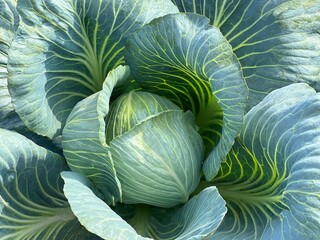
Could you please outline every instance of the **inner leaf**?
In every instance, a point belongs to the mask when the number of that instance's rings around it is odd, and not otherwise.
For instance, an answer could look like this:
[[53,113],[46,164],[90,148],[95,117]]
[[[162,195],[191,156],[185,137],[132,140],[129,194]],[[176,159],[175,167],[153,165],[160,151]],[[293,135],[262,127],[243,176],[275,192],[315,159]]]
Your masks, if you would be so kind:
[[133,217],[127,220],[127,221],[136,231],[139,235],[144,236],[148,236],[149,232],[148,233],[150,226],[150,217],[152,212],[152,208],[150,205],[138,204],[136,204],[134,209],[134,213]]
[[218,142],[221,137],[223,124],[223,112],[214,95],[210,94],[206,103],[201,106],[197,115],[196,119],[196,123],[199,127],[199,133],[204,141],[205,147],[205,155],[207,156]]

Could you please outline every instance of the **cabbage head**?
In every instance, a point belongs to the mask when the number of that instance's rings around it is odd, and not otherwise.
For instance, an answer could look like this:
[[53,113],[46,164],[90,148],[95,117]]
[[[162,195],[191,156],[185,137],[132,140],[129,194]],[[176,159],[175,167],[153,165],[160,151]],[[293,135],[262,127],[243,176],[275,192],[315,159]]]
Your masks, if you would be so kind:
[[225,240],[287,240],[315,240],[320,236],[320,82],[320,0],[51,0],[0,0],[0,240],[101,240],[147,239],[166,240]]

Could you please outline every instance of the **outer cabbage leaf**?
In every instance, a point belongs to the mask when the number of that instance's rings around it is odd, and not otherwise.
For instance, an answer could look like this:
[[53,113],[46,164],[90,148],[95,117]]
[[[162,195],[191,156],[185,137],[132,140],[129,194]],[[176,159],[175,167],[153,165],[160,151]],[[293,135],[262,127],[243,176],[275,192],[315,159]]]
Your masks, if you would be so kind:
[[200,133],[205,143],[207,156],[203,169],[207,179],[212,179],[217,172],[221,161],[227,154],[234,142],[234,138],[238,135],[242,124],[244,108],[246,97],[246,87],[240,69],[240,65],[232,51],[231,47],[217,28],[210,26],[207,18],[193,14],[171,14],[154,20],[133,34],[128,40],[126,51],[126,59],[135,80],[147,91],[167,97],[183,109],[192,111],[196,118]]
[[109,148],[106,142],[105,127],[105,118],[109,111],[110,99],[114,88],[119,84],[130,81],[130,71],[128,66],[118,66],[117,68],[109,72],[103,86],[103,90],[88,97],[77,104],[68,117],[67,122],[62,135],[63,139],[62,143],[63,151],[71,170],[82,173],[86,176],[94,183],[96,188],[104,195],[108,204],[114,204],[122,199],[122,193],[120,185]]
[[228,40],[241,63],[244,76],[249,88],[249,100],[246,108],[249,110],[258,103],[271,91],[296,82],[303,82],[307,83],[319,91],[320,87],[320,0],[277,0],[273,1],[261,0],[196,0],[192,1],[186,0],[172,0],[182,12],[196,12],[210,18],[210,23],[220,28],[222,33]]
[[124,44],[129,34],[154,18],[169,13],[178,11],[172,3],[164,0],[128,0],[120,1],[114,0],[88,1],[76,0],[27,0],[25,1],[18,1],[17,8],[21,17],[19,28],[9,51],[8,68],[9,75],[8,82],[13,105],[27,127],[38,134],[47,136],[50,138],[59,135],[71,110],[77,102],[94,93],[101,90],[103,81],[109,71],[124,62],[123,57]]
[[227,202],[228,212],[223,223],[212,239],[272,239],[276,240],[283,239],[317,239],[320,235],[320,152],[319,147],[320,139],[319,116],[320,106],[320,94],[316,94],[314,89],[303,83],[288,86],[274,91],[246,114],[244,126],[240,136],[228,156],[227,161],[223,163],[219,173],[211,184],[214,184]]
[[83,175],[73,172],[62,172],[62,177],[65,181],[64,190],[66,197],[67,197],[73,211],[83,226],[103,239],[121,240],[124,239],[147,239],[138,235],[133,228],[111,209],[108,205],[95,195],[92,183]]
[[18,133],[8,130],[0,129],[0,236],[1,240],[40,239],[98,239],[96,236],[86,231],[79,223],[72,211],[62,191],[63,183],[60,177],[60,172],[68,169],[64,159],[59,155],[49,151],[35,144],[31,141]]
[[[179,208],[167,209],[156,208],[145,205],[125,205],[119,208],[122,210],[114,211],[104,202],[95,195],[95,191],[91,182],[82,175],[72,172],[63,172],[62,176],[65,181],[64,190],[74,212],[78,216],[79,220],[88,230],[93,232],[104,239],[150,239],[140,236],[128,223],[129,222],[144,234],[154,239],[198,239],[210,236],[216,229],[219,225],[226,211],[225,203],[215,187],[211,187],[204,190],[194,197],[187,203]],[[118,215],[119,211],[126,215],[127,222]]]
[[0,106],[0,128],[12,129],[16,127],[20,127],[24,125],[16,113],[11,102],[11,97],[8,90],[7,77],[8,73],[7,70],[8,52],[11,42],[14,38],[14,34],[18,24],[18,14],[16,10],[12,1],[6,0],[1,0],[0,3],[0,99],[1,97]]
[[156,209],[151,218],[151,226],[150,235],[155,239],[170,239],[174,240],[195,239],[208,239],[215,232],[225,216],[227,209],[225,206],[225,202],[215,187],[208,187],[192,198],[184,205],[179,208],[171,209],[167,211],[157,211]]
[[39,145],[43,146],[51,150],[60,152],[59,147],[48,139],[41,137],[27,129],[16,112],[13,106],[11,101],[11,97],[8,90],[8,85],[7,80],[8,74],[7,70],[8,52],[16,30],[18,25],[19,20],[19,16],[17,11],[15,7],[16,2],[12,0],[1,0],[0,3],[0,100],[0,128],[14,130],[34,141]]

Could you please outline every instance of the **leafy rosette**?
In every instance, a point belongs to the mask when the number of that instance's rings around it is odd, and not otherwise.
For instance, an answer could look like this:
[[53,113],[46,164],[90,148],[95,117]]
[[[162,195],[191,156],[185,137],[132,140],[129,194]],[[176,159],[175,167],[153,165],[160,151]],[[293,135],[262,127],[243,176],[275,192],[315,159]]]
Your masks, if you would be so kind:
[[301,83],[291,85],[274,91],[270,94],[260,103],[249,111],[245,117],[244,128],[228,156],[227,161],[222,165],[219,173],[212,183],[201,182],[206,186],[214,184],[227,202],[228,212],[222,224],[212,239],[272,239],[276,240],[283,239],[317,239],[320,235],[320,153],[319,149],[320,139],[320,130],[319,126],[320,116],[320,94],[315,93],[314,89],[305,84]]
[[56,0],[0,0],[0,240],[45,239],[113,239],[168,239],[253,240],[318,239],[320,235],[320,94],[315,92],[320,91],[320,0]]
[[[206,189],[197,196],[188,201],[191,194],[199,184],[201,173],[201,165],[204,158],[204,145],[191,112],[185,112],[169,100],[151,93],[135,91],[127,92],[112,101],[112,93],[117,84],[130,81],[130,74],[129,67],[120,66],[110,72],[101,91],[79,102],[71,112],[63,132],[63,149],[68,163],[73,173],[63,172],[63,177],[65,181],[65,193],[73,207],[73,210],[83,224],[94,233],[106,239],[119,239],[126,236],[131,236],[138,240],[141,236],[171,239],[183,239],[187,236],[207,236],[212,234],[219,225],[226,211],[223,200],[215,187]],[[83,205],[78,202],[85,198],[91,203]],[[78,192],[83,192],[83,196],[77,196]],[[204,226],[202,221],[208,221]],[[124,216],[122,209],[126,209]]]
[[78,240],[93,239],[101,239],[89,232],[79,223],[77,218],[71,210],[68,202],[63,193],[63,182],[60,176],[61,171],[66,171],[69,169],[65,161],[61,156],[35,144],[35,143],[18,133],[0,128],[0,237],[2,240],[23,239],[59,239],[63,240],[72,239]]

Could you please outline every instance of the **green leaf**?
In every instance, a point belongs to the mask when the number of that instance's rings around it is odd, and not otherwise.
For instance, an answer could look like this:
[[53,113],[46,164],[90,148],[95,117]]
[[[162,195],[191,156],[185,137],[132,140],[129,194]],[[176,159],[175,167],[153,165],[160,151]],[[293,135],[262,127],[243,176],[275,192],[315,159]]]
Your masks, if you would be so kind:
[[319,33],[320,25],[320,0],[277,0],[273,1],[261,0],[257,1],[253,0],[234,0],[230,1],[224,0],[197,0],[193,1],[185,0],[172,0],[182,12],[195,12],[209,17],[212,24],[220,28],[223,35],[227,38],[239,60],[241,62],[243,73],[249,88],[249,100],[246,108],[249,110],[258,103],[271,91],[296,82],[302,82],[307,83],[320,92],[320,37]]
[[21,134],[31,139],[38,144],[56,152],[60,151],[59,147],[55,146],[50,140],[33,133],[27,129],[16,112],[12,104],[10,94],[8,90],[8,84],[7,80],[8,74],[7,70],[8,52],[16,30],[18,26],[19,18],[18,12],[15,7],[16,3],[12,0],[1,0],[0,3],[0,100],[0,128],[8,129],[17,131]]
[[87,232],[79,223],[77,219],[71,211],[70,207],[62,191],[63,183],[59,173],[68,169],[63,158],[59,155],[40,147],[20,134],[8,130],[0,129],[0,236],[1,240],[43,239],[97,239],[95,236]]
[[62,172],[62,177],[65,181],[64,190],[66,196],[71,206],[72,210],[78,218],[82,225],[91,232],[94,233],[104,239],[120,240],[125,239],[147,239],[140,236],[135,232],[135,230],[118,215],[104,202],[96,196],[92,189],[93,187],[92,183],[84,176],[80,174],[72,172]]
[[72,111],[69,116],[65,127],[62,134],[63,141],[62,142],[63,151],[69,166],[73,171],[82,173],[95,183],[95,187],[108,199],[112,201],[107,204],[113,204],[122,198],[121,188],[114,165],[112,157],[109,151],[109,147],[106,142],[105,127],[105,118],[109,111],[110,97],[115,86],[130,80],[130,69],[126,66],[120,66],[109,72],[103,86],[103,90],[88,97],[77,104]]
[[[230,1],[222,0],[195,0],[191,1],[185,0],[172,0],[173,3],[178,7],[181,12],[189,12],[196,13],[200,14],[209,18],[210,24],[215,26],[219,28],[224,24],[237,8],[241,1],[239,0],[228,0]],[[245,0],[247,5],[250,1]]]
[[240,69],[240,65],[232,51],[231,47],[217,28],[210,26],[207,18],[193,14],[172,14],[154,20],[133,34],[128,40],[126,51],[126,59],[133,76],[143,89],[166,97],[185,110],[191,110],[196,117],[196,121],[200,128],[200,133],[205,143],[207,156],[203,170],[207,179],[212,179],[217,172],[221,162],[230,149],[241,128],[246,97],[246,87]]
[[39,134],[52,138],[60,133],[71,110],[76,103],[95,92],[101,90],[103,82],[109,71],[124,62],[123,50],[128,35],[154,18],[170,13],[179,11],[172,3],[164,0],[126,0],[122,1],[112,0],[102,0],[98,1],[92,0],[83,1],[73,0],[27,0],[19,1],[17,6],[21,19],[17,33],[10,49],[8,62],[9,80],[9,90],[12,96],[14,107],[27,127]]
[[320,106],[320,94],[316,94],[314,89],[303,83],[295,84],[273,91],[260,103],[249,111],[245,117],[244,127],[236,143],[229,154],[226,162],[222,164],[220,172],[211,184],[215,185],[227,203],[228,213],[213,239],[272,239],[276,240],[283,239],[317,239],[320,234],[320,153],[319,149],[320,139],[319,116]]
[[192,239],[207,239],[216,231],[227,211],[225,206],[225,202],[215,187],[209,187],[200,192],[198,195],[193,197],[187,203],[181,207],[164,211],[159,209],[154,212],[151,218],[151,228],[150,235],[155,239],[167,239],[165,240],[173,239],[177,240]]
[[178,204],[187,202],[190,194],[194,191],[200,181],[201,165],[204,156],[204,149],[202,140],[196,129],[193,116],[191,112],[184,113],[182,110],[168,110],[155,116],[151,117],[134,127],[130,130],[115,138],[110,143],[110,150],[113,158],[116,171],[121,184],[123,195],[123,203],[132,204],[142,203],[160,207],[172,207]]
[[11,97],[8,90],[8,85],[7,81],[8,73],[7,69],[8,53],[10,45],[14,37],[14,34],[18,24],[18,14],[14,6],[12,1],[6,0],[2,0],[0,3],[0,99],[1,97],[0,106],[0,128],[12,129],[23,126],[23,124],[18,116],[15,111],[11,102]]

